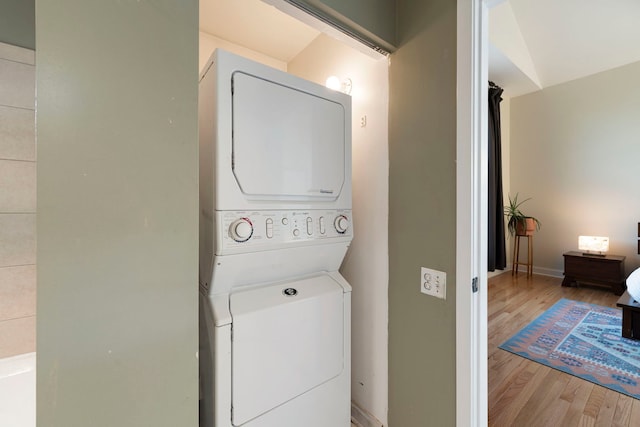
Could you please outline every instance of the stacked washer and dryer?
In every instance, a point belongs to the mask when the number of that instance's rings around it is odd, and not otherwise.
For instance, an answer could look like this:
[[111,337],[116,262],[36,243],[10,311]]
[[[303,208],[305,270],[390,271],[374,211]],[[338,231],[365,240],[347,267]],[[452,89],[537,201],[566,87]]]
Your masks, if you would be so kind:
[[351,97],[218,49],[201,74],[199,93],[200,173],[200,427],[348,427],[350,422],[350,330],[351,288],[338,271],[353,236],[351,218]]

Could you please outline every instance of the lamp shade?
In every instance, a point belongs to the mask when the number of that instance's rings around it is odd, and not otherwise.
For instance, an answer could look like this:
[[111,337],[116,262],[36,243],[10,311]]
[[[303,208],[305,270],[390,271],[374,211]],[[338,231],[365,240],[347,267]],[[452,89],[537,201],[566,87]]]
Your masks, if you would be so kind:
[[600,236],[579,236],[579,240],[578,244],[579,250],[596,253],[603,253],[609,251],[609,238]]

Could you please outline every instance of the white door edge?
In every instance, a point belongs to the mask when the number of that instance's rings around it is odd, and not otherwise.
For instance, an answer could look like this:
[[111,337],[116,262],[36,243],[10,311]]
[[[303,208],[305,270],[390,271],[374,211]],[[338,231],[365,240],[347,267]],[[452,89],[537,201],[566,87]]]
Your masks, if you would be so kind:
[[[486,0],[457,0],[457,175],[456,301],[456,426],[482,427],[488,424],[487,377],[487,274],[486,269],[487,245],[487,107],[486,96],[488,88],[487,77],[487,34],[488,14]],[[472,292],[472,280],[477,277],[478,283],[478,292]]]

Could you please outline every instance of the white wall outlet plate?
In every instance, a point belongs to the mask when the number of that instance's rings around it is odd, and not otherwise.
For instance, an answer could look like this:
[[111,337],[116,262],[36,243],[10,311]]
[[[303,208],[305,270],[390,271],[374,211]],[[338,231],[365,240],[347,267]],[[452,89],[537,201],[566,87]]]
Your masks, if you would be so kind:
[[421,292],[425,294],[434,296],[438,298],[445,299],[446,297],[446,273],[441,271],[431,269],[422,267],[421,270],[421,278],[420,282],[421,286]]

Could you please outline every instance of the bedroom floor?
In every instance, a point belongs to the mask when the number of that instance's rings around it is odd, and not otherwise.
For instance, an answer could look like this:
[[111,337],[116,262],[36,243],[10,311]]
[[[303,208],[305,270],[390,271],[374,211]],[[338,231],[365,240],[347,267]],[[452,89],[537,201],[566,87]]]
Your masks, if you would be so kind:
[[497,347],[536,318],[561,298],[566,298],[614,308],[619,297],[607,289],[582,285],[576,288],[560,286],[563,279],[536,275],[528,279],[523,272],[513,277],[510,271],[489,279],[488,290],[488,328],[489,426],[525,425],[530,426],[558,426],[562,427],[596,425],[635,426],[640,425],[640,401],[622,394],[507,352]]

